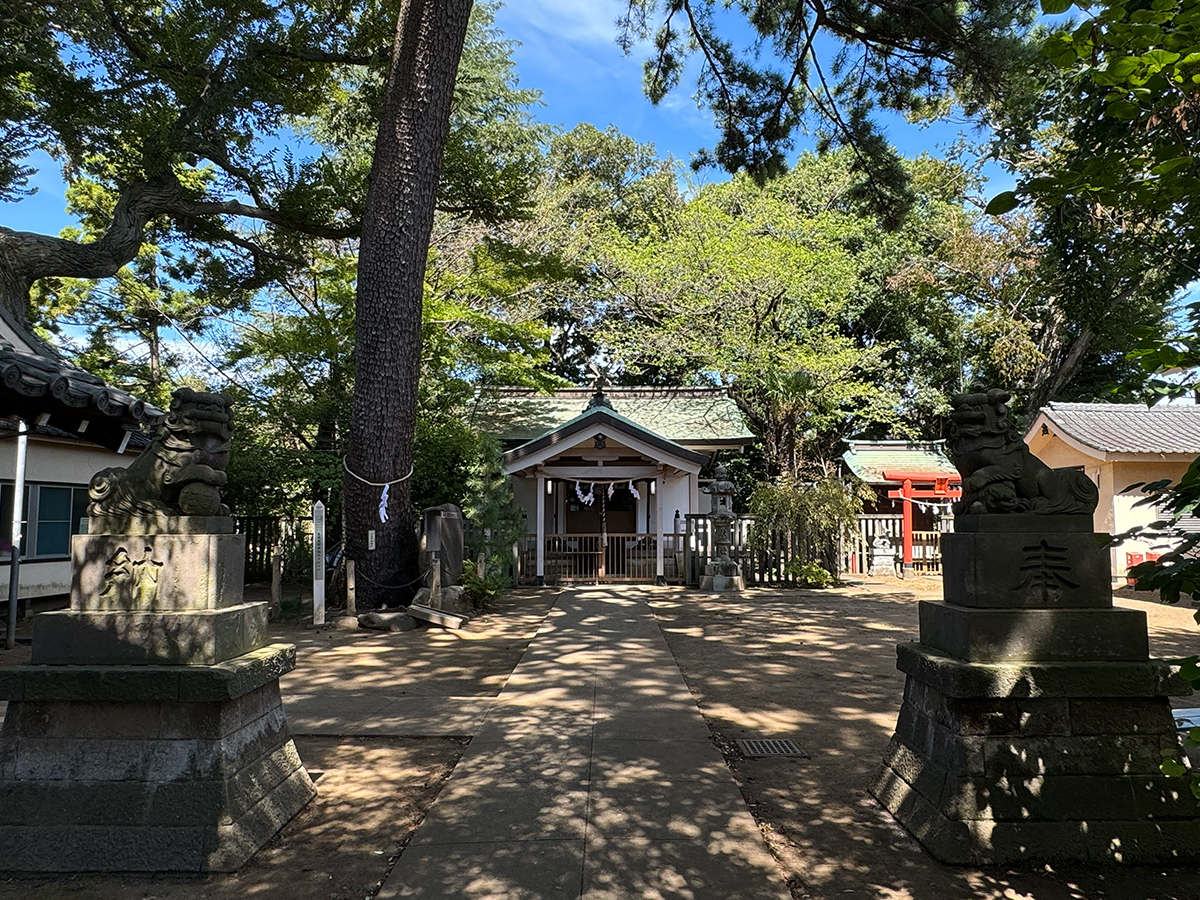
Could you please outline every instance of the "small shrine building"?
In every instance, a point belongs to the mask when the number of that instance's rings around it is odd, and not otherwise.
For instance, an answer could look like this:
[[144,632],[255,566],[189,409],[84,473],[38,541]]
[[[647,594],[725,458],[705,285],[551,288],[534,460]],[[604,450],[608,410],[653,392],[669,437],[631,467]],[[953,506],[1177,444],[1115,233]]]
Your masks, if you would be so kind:
[[502,442],[504,472],[514,477],[515,502],[526,514],[528,537],[518,552],[518,578],[525,583],[580,581],[638,581],[664,583],[682,578],[680,562],[685,516],[708,511],[707,496],[701,493],[701,471],[721,450],[739,450],[754,440],[735,403],[723,388],[571,388],[548,394],[517,388],[493,389],[476,397],[469,411],[472,425]]
[[944,441],[886,441],[851,441],[842,459],[848,471],[871,487],[876,495],[874,501],[866,503],[859,524],[859,532],[843,563],[849,573],[867,573],[870,568],[870,547],[875,537],[884,536],[903,549],[896,556],[904,571],[938,571],[940,567],[940,534],[951,527],[952,519],[951,504],[961,496],[961,477],[945,452]]

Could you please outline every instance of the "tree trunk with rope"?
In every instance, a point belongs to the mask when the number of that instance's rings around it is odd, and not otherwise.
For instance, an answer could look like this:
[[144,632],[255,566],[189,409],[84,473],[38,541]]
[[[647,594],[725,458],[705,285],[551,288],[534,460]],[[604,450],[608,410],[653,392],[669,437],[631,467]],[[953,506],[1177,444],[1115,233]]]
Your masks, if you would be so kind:
[[[355,560],[358,596],[367,607],[407,601],[415,590],[417,574],[416,521],[410,497],[421,353],[421,317],[425,266],[456,75],[472,5],[471,0],[404,0],[401,6],[366,200],[358,267],[355,354],[356,371],[349,445],[343,484],[345,543],[348,558]],[[374,549],[368,549],[368,533],[374,531]]]

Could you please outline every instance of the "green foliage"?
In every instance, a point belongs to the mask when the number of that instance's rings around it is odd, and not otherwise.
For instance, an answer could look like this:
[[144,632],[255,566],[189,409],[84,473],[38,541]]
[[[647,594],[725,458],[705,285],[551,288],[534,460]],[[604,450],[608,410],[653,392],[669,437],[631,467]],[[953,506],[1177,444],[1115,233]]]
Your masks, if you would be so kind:
[[756,486],[749,499],[749,512],[757,518],[750,532],[750,547],[759,551],[768,549],[772,532],[779,531],[799,536],[801,544],[814,547],[828,573],[836,573],[840,539],[851,536],[865,500],[874,497],[868,487],[858,483],[848,485],[830,474],[816,481],[803,481],[792,476]]
[[[172,347],[174,333],[189,341],[207,330],[213,315],[225,310],[223,304],[180,287],[181,272],[190,264],[159,246],[172,240],[166,222],[151,222],[136,257],[116,271],[114,278],[103,281],[66,277],[51,277],[40,280],[33,289],[31,317],[36,327],[85,370],[165,409],[173,389],[183,382],[183,354]],[[117,203],[117,192],[91,177],[75,176],[67,186],[68,212],[80,218],[81,226],[64,229],[60,236],[66,240],[93,243],[100,240]],[[68,336],[67,329],[85,331],[82,341]]]
[[[456,219],[492,226],[528,216],[533,191],[541,174],[541,145],[550,130],[535,121],[531,109],[540,104],[540,91],[520,87],[511,54],[513,46],[493,24],[498,3],[480,2],[474,4],[458,69],[438,193],[438,209]],[[302,121],[301,130],[320,145],[338,148],[331,166],[337,179],[332,187],[346,186],[359,193],[369,173],[383,95],[384,69],[362,67],[348,74],[333,103]]]
[[481,577],[473,564],[469,560],[463,569],[462,578],[465,598],[471,603],[474,608],[486,611],[490,609],[496,600],[503,595],[510,585],[510,579],[502,573],[495,571],[486,573]]
[[262,425],[251,405],[235,406],[235,433],[228,470],[229,480],[222,492],[223,498],[236,515],[259,516],[288,516],[307,515],[313,501],[320,499],[327,506],[327,521],[334,524],[340,517],[342,470],[341,458],[335,453],[281,445],[271,438],[278,433]]
[[503,474],[501,448],[494,438],[485,437],[481,440],[478,458],[468,477],[462,507],[465,516],[471,523],[466,549],[472,560],[482,553],[484,557],[483,580],[499,579],[493,583],[498,584],[507,578],[512,562],[512,546],[527,534],[523,511],[514,507],[511,477]]
[[448,503],[459,504],[468,493],[471,478],[481,451],[479,436],[458,417],[440,416],[425,412],[418,417],[416,442],[414,449],[414,473],[412,479],[412,509],[419,510]]
[[1040,358],[1030,336],[1039,307],[1029,302],[1035,284],[1020,228],[993,228],[963,207],[974,178],[959,166],[924,157],[904,162],[921,202],[900,230],[887,231],[852,200],[855,177],[849,151],[820,157],[804,154],[791,172],[761,188],[743,176],[661,206],[652,225],[625,231],[611,221],[584,218],[573,234],[594,260],[591,268],[607,287],[592,333],[628,381],[727,385],[762,443],[773,475],[829,472],[848,437],[918,437],[939,433],[947,396],[970,380],[1002,369],[1014,381],[1032,374]]
[[1126,214],[1135,210],[1166,214],[1179,228],[1194,228],[1191,211],[1200,181],[1196,160],[1197,138],[1190,123],[1196,107],[1196,86],[1200,84],[1200,5],[1194,0],[1160,0],[1148,5],[1114,0],[1086,6],[1092,15],[1076,27],[1057,31],[1045,44],[1044,55],[1072,78],[1071,84],[1085,102],[1070,129],[1075,150],[1064,155],[1064,165],[1021,188],[1051,204],[1075,197]]
[[[1053,71],[1044,81],[1050,111],[1039,117],[1044,129],[1016,142],[1020,147],[1041,149],[1041,161],[1019,181],[1016,196],[1033,200],[1049,213],[1045,232],[1058,257],[1069,314],[1098,334],[1122,335],[1124,357],[1140,367],[1113,370],[1108,380],[1123,383],[1122,391],[1149,398],[1190,392],[1194,378],[1164,377],[1169,371],[1192,368],[1200,361],[1197,308],[1185,308],[1182,335],[1172,338],[1161,325],[1168,300],[1200,272],[1197,228],[1200,175],[1195,120],[1200,69],[1200,3],[1195,0],[1155,0],[1151,4],[1107,0],[1079,5],[1088,15],[1048,35],[1043,52]],[[1166,513],[1138,536],[1169,538],[1173,548],[1159,559],[1132,568],[1138,590],[1159,591],[1164,601],[1173,602],[1200,589],[1200,560],[1195,559],[1196,535],[1171,535],[1172,527],[1183,514],[1194,514],[1200,497],[1200,472],[1194,463],[1176,486],[1163,482],[1143,486],[1148,502]],[[1008,197],[992,202],[1009,205]]]
[[[853,199],[867,201],[889,227],[897,226],[915,199],[906,173],[872,115],[877,108],[905,111],[919,117],[937,115],[955,101],[973,111],[998,94],[1013,69],[1020,69],[1032,53],[1023,38],[1037,11],[1036,3],[1005,0],[964,3],[947,0],[902,4],[853,0],[835,2],[755,0],[734,4],[711,0],[634,0],[620,21],[622,45],[629,51],[640,41],[651,41],[655,50],[645,65],[644,84],[648,98],[657,103],[680,84],[690,58],[699,56],[698,99],[713,110],[721,136],[713,151],[701,153],[696,162],[747,172],[760,184],[785,172],[787,152],[798,129],[818,132],[824,146],[836,142],[852,148],[854,169],[868,176],[855,184]],[[739,46],[733,35],[749,31],[749,46]]]
[[[596,263],[603,257],[596,244],[609,232],[647,239],[662,233],[663,225],[682,202],[673,166],[657,158],[652,145],[639,144],[611,126],[603,132],[585,123],[564,134],[554,135],[546,155],[545,174],[536,195],[536,202],[531,219],[510,228],[508,247],[491,247],[501,272],[512,272],[510,296],[524,298],[530,315],[547,329],[543,347],[549,355],[549,371],[575,385],[594,379],[593,365],[602,352],[598,331],[614,297],[608,273]],[[654,381],[654,376],[641,373],[643,383]]]
[[832,586],[835,582],[835,577],[821,565],[815,562],[802,563],[798,560],[792,560],[785,569],[785,574],[795,579],[799,586],[814,588],[826,588]]
[[[1184,763],[1179,748],[1171,748],[1161,750],[1163,758],[1159,768],[1162,773],[1170,777],[1181,777],[1190,774],[1189,789],[1193,796],[1200,802],[1200,774]],[[1197,655],[1170,661],[1171,665],[1179,666],[1178,674],[1192,685],[1193,689],[1200,689],[1200,668]],[[1200,727],[1193,727],[1188,729],[1182,743],[1184,750],[1200,746]]]
[[[29,175],[28,154],[42,149],[61,161],[72,191],[93,193],[92,202],[71,202],[86,223],[84,232],[66,234],[67,241],[106,241],[105,251],[90,257],[69,252],[29,259],[15,248],[0,255],[0,274],[14,278],[56,276],[83,279],[116,274],[121,261],[136,256],[141,214],[149,216],[145,241],[158,247],[157,267],[163,283],[190,287],[196,298],[222,309],[247,304],[259,289],[310,265],[309,239],[344,240],[358,234],[396,11],[393,3],[332,4],[319,0],[279,7],[235,0],[212,7],[188,3],[159,6],[142,3],[52,3],[0,5],[0,52],[0,102],[0,197],[20,194]],[[539,173],[544,129],[531,116],[539,94],[518,87],[509,43],[494,29],[494,4],[478,3],[474,8],[456,86],[437,204],[455,220],[492,226],[527,214]],[[305,156],[278,148],[301,133]],[[119,202],[127,215],[114,217]]]
[[[998,215],[1031,200],[1041,221],[1037,236],[1045,247],[1041,274],[1058,326],[1045,332],[1041,345],[1046,361],[1038,373],[1040,388],[1031,398],[1029,413],[1050,399],[1103,391],[1102,378],[1087,379],[1101,367],[1110,383],[1138,377],[1127,351],[1136,342],[1161,341],[1168,335],[1167,316],[1172,297],[1196,276],[1200,260],[1196,252],[1197,190],[1195,115],[1200,54],[1190,53],[1200,42],[1200,5],[1193,0],[1165,0],[1146,4],[1106,0],[1075,4],[1086,13],[1080,21],[1069,21],[1039,34],[1042,59],[1014,80],[1010,94],[988,111],[998,136],[994,150],[1019,173],[1017,188],[993,198],[987,210]],[[1078,374],[1084,376],[1073,389],[1066,387]]]
[[[140,215],[170,217],[170,242],[193,251],[187,274],[228,298],[245,297],[288,264],[290,244],[296,234],[351,234],[357,227],[356,191],[330,189],[331,157],[317,150],[311,160],[298,160],[276,148],[296,120],[323,110],[339,96],[345,65],[382,65],[390,36],[385,7],[371,2],[350,7],[318,0],[282,7],[237,1],[222,4],[76,3],[49,0],[36,14],[20,15],[16,39],[29,49],[0,69],[0,97],[17,95],[27,102],[6,125],[17,137],[4,151],[42,149],[61,161],[70,181],[90,179],[125,203],[126,217],[107,216],[97,229],[110,238],[107,257],[118,260],[136,255]],[[88,277],[110,274],[79,263],[78,255],[67,253],[37,274]],[[27,261],[10,256],[5,262],[19,267]],[[249,219],[259,223],[254,230],[241,227]]]

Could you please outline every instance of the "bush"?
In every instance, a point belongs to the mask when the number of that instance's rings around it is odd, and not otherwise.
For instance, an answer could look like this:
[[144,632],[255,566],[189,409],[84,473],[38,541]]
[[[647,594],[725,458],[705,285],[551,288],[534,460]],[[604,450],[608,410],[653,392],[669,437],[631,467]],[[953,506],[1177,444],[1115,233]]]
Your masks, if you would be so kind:
[[822,566],[814,562],[800,564],[792,563],[787,566],[787,574],[795,577],[799,586],[817,588],[826,588],[834,584],[835,580],[834,576]]
[[473,607],[484,611],[488,611],[496,599],[500,597],[509,586],[509,579],[498,573],[492,572],[480,577],[474,564],[467,560],[463,568],[462,576],[463,596]]
[[[872,491],[862,483],[846,484],[833,476],[826,476],[810,483],[790,475],[772,483],[758,484],[750,496],[749,507],[756,520],[750,534],[750,546],[757,551],[767,551],[772,532],[787,532],[797,537],[801,546],[810,546],[825,567],[826,574],[837,570],[839,559],[839,539],[852,535],[864,500],[874,497]],[[822,568],[813,562],[815,568]]]

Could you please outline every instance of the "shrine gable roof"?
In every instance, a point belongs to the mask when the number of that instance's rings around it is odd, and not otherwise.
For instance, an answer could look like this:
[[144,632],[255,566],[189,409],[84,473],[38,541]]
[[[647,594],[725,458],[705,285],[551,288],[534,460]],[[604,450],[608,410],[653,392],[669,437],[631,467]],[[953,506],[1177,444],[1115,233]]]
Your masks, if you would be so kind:
[[868,484],[892,484],[897,482],[886,477],[886,473],[904,473],[929,475],[930,479],[943,477],[958,478],[958,472],[946,454],[943,441],[849,441],[849,449],[841,456],[848,469],[857,477]]

